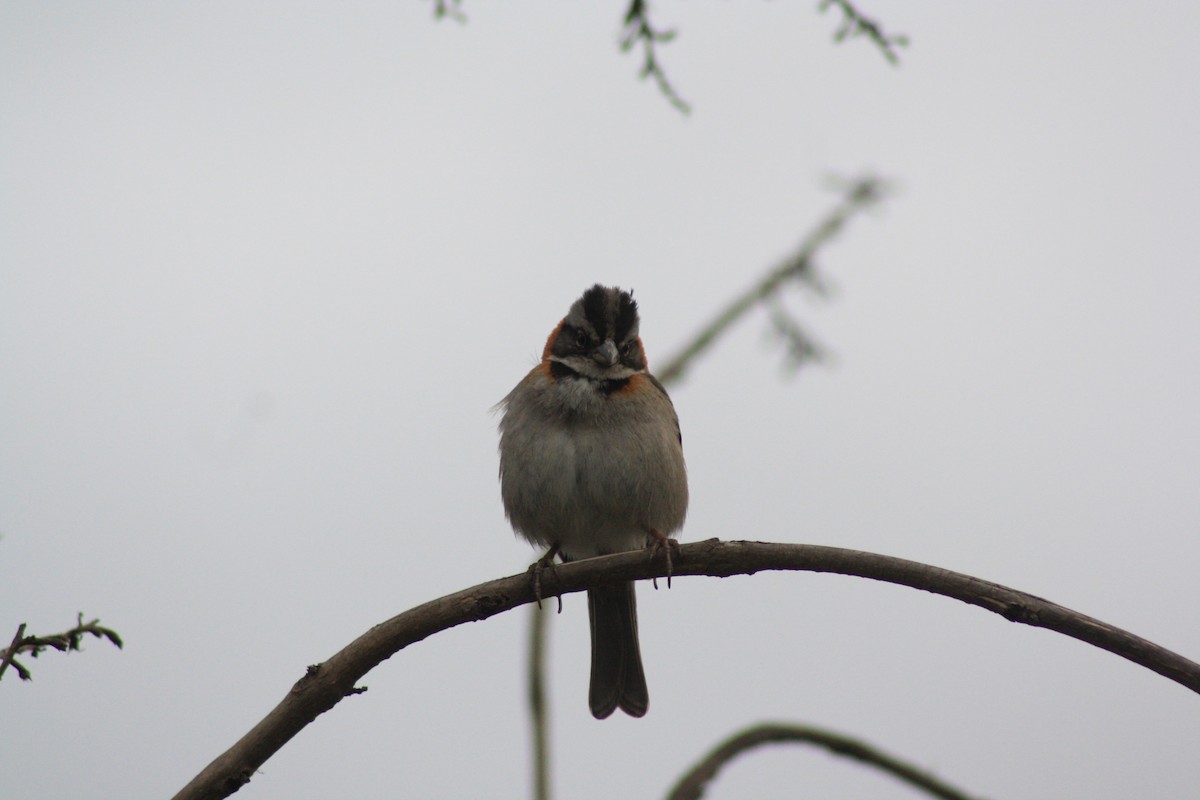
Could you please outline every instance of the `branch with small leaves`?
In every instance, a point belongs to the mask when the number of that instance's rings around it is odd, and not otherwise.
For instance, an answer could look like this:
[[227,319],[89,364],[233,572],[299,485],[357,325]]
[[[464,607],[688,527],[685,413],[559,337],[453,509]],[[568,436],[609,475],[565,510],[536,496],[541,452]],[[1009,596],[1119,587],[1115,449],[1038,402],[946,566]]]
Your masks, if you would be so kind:
[[888,61],[894,65],[898,65],[899,58],[895,48],[909,45],[908,36],[884,34],[878,22],[865,16],[848,0],[821,0],[818,7],[822,14],[832,6],[839,8],[843,14],[842,22],[834,35],[834,41],[840,43],[853,36],[865,36],[874,42]]
[[788,350],[789,366],[795,369],[807,361],[819,359],[823,352],[816,343],[788,313],[778,298],[778,293],[788,280],[797,280],[822,294],[825,290],[815,266],[815,256],[818,250],[834,238],[855,215],[878,204],[888,193],[888,185],[879,178],[868,176],[852,181],[846,186],[842,199],[814,228],[804,239],[797,251],[738,296],[655,373],[665,386],[679,379],[692,361],[709,347],[731,326],[760,303],[768,303],[774,329],[783,339]]
[[808,744],[823,748],[836,755],[855,760],[878,769],[941,800],[971,800],[970,796],[921,770],[861,741],[815,727],[791,724],[766,723],[746,729],[732,736],[709,753],[686,773],[668,795],[668,800],[701,800],[707,786],[724,766],[743,753],[765,745],[785,743]]
[[[631,0],[624,19],[620,42],[621,51],[628,52],[640,43],[644,57],[640,78],[652,77],[663,95],[682,114],[690,114],[691,106],[680,95],[668,79],[658,58],[656,46],[672,41],[677,34],[675,30],[658,30],[651,24],[647,0]],[[894,65],[900,62],[895,48],[907,46],[909,42],[907,36],[885,34],[878,22],[865,16],[848,0],[821,0],[817,9],[823,13],[833,5],[842,11],[843,18],[833,38],[837,43],[854,36],[865,36],[875,43],[888,61]],[[433,15],[436,20],[449,18],[461,23],[466,22],[461,0],[433,0]]]
[[123,648],[123,642],[120,636],[111,629],[100,626],[98,618],[85,623],[80,612],[75,627],[62,633],[43,636],[25,636],[26,623],[21,623],[9,647],[0,651],[0,679],[11,664],[21,680],[31,680],[32,676],[29,670],[17,660],[16,656],[26,653],[33,658],[37,658],[45,649],[54,649],[62,652],[79,651],[85,634],[108,640],[119,648]]
[[672,30],[656,30],[650,23],[646,0],[632,0],[625,16],[621,44],[622,51],[627,52],[641,41],[645,61],[639,75],[644,79],[652,76],[663,94],[674,107],[684,114],[690,113],[690,106],[677,92],[667,78],[657,58],[655,46],[671,41],[677,34]]

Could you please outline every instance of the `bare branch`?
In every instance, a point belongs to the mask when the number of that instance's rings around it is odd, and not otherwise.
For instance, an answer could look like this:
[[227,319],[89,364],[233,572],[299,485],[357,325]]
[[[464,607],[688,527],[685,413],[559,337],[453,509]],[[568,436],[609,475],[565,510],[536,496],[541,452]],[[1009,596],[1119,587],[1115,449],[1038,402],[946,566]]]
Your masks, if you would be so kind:
[[690,106],[677,92],[669,82],[657,58],[655,48],[657,44],[670,42],[677,34],[672,30],[656,30],[649,22],[647,0],[632,0],[625,16],[621,44],[622,51],[627,52],[640,41],[643,47],[644,63],[640,73],[642,78],[653,77],[657,83],[661,92],[676,109],[685,114],[690,113]]
[[865,35],[873,41],[891,64],[898,66],[899,58],[895,48],[908,46],[909,40],[905,35],[890,35],[884,34],[879,24],[861,13],[847,0],[821,0],[818,8],[822,14],[831,6],[836,6],[843,12],[843,18],[839,28],[834,35],[834,40],[839,43],[852,36]]
[[707,785],[725,765],[744,752],[766,744],[787,743],[811,744],[880,769],[913,786],[943,800],[973,800],[970,796],[938,780],[928,773],[857,740],[818,728],[798,725],[768,723],[752,727],[737,733],[710,752],[684,775],[668,795],[668,800],[700,800]]
[[[850,183],[841,200],[805,238],[795,253],[769,272],[753,286],[736,298],[660,369],[654,370],[656,377],[665,384],[678,380],[692,361],[705,350],[730,327],[758,304],[769,299],[790,279],[796,279],[820,288],[821,284],[815,272],[814,257],[817,251],[835,237],[854,215],[877,204],[887,193],[888,185],[876,177],[866,176]],[[811,339],[804,337],[798,326],[793,323],[791,333],[802,336],[811,347],[800,347],[799,354],[806,358],[814,357],[820,352]]]
[[[1032,595],[963,574],[888,556],[827,546],[710,540],[680,546],[672,555],[671,573],[676,579],[688,575],[732,576],[771,570],[797,570],[850,575],[898,584],[954,598],[1000,615],[1009,620],[1061,633],[1116,654],[1200,694],[1200,665],[1123,630]],[[272,711],[224,754],[220,755],[176,795],[176,800],[224,798],[244,785],[264,762],[314,719],[357,690],[356,682],[373,668],[402,649],[435,633],[468,622],[482,620],[535,601],[532,575],[528,572],[490,581],[422,604],[373,627],[324,663],[311,667]],[[642,550],[567,563],[541,574],[543,596],[577,592],[613,582],[664,577],[668,570],[665,561]]]
[[26,623],[21,623],[18,628],[14,637],[8,648],[0,652],[0,679],[10,663],[17,671],[21,680],[30,680],[31,676],[28,671],[17,662],[14,661],[14,657],[18,653],[24,638],[24,632],[26,628]]
[[81,643],[85,634],[108,640],[120,649],[124,646],[121,638],[115,631],[99,626],[99,619],[95,619],[87,623],[83,623],[83,613],[78,613],[76,627],[62,633],[45,636],[25,636],[26,623],[20,624],[10,646],[0,652],[0,679],[10,664],[16,671],[21,680],[32,680],[31,672],[14,658],[21,653],[29,653],[30,657],[36,658],[43,651],[50,648],[63,652],[76,651],[81,650]]

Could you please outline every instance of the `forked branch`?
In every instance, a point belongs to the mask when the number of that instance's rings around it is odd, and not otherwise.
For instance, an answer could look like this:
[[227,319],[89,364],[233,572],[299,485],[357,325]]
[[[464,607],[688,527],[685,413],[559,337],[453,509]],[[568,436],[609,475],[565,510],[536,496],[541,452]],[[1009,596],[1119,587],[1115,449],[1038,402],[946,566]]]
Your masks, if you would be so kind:
[[908,46],[909,40],[905,35],[885,34],[879,23],[863,14],[848,0],[820,0],[819,9],[822,13],[830,7],[835,6],[842,11],[843,17],[839,27],[834,36],[835,41],[840,43],[853,36],[865,36],[872,41],[891,64],[898,65],[899,57],[896,48]]

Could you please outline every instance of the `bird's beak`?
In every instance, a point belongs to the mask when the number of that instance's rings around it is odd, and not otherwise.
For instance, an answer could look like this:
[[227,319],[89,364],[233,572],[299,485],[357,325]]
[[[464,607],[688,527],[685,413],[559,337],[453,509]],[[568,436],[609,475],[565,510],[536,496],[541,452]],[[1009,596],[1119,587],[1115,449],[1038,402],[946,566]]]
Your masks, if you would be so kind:
[[612,339],[606,339],[592,354],[592,358],[603,367],[610,367],[617,363],[618,357],[618,351],[616,346]]

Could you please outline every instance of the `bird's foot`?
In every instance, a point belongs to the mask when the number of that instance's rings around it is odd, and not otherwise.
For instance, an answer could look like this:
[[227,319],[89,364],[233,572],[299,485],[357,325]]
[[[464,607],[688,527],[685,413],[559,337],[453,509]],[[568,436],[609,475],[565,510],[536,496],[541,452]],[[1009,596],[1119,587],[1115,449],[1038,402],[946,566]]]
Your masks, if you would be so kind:
[[[560,549],[558,544],[553,544],[546,553],[529,567],[529,571],[532,575],[534,592],[538,608],[542,608],[542,574],[548,568],[552,573],[555,569],[554,560]],[[561,594],[556,595],[558,602],[558,613],[562,613],[562,601]]]
[[[667,536],[656,529],[651,528],[647,530],[647,547],[651,552],[651,560],[661,551],[666,559],[667,573],[667,587],[671,589],[671,580],[673,571],[672,556],[672,551],[677,551],[679,547],[678,541]],[[652,580],[652,585],[657,589],[657,577]]]

